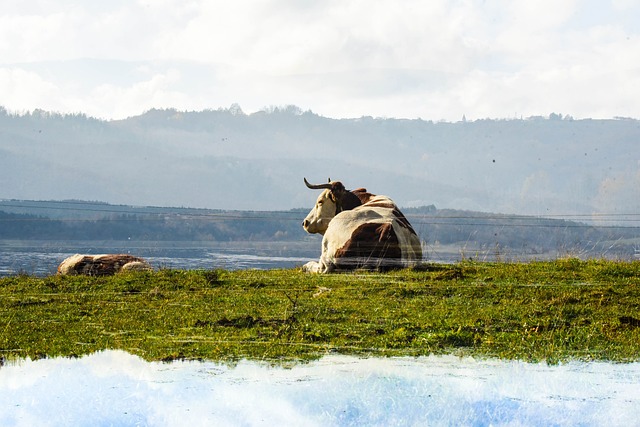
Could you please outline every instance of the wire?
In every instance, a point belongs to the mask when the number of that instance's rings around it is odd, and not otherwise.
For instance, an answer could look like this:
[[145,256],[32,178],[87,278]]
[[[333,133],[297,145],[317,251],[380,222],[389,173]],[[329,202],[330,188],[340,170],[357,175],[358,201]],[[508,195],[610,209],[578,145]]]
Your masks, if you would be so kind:
[[[301,208],[284,211],[233,210],[174,207],[112,205],[101,202],[67,201],[37,201],[38,205],[14,203],[13,201],[0,200],[0,207],[9,207],[30,209],[55,210],[68,210],[82,212],[98,212],[143,215],[164,215],[171,214],[198,217],[202,216],[206,217],[210,216],[236,218],[269,218],[275,215],[295,215],[304,213],[305,209]],[[536,219],[573,218],[582,219],[634,217],[640,219],[640,213],[602,213],[532,215],[510,214],[498,214],[473,212],[466,215],[457,214],[443,215],[432,215],[420,213],[413,213],[405,214],[406,217],[427,217],[453,219],[479,218],[486,219]],[[43,206],[44,202],[54,206]],[[416,208],[405,208],[409,212]],[[440,209],[439,211],[447,211],[450,209]],[[191,211],[206,211],[201,213]],[[114,207],[121,206],[120,210]],[[94,206],[94,208],[84,206]],[[104,206],[104,209],[98,208]],[[265,216],[267,212],[269,216]]]
[[[247,217],[256,218],[277,215],[303,215],[305,210],[301,208],[282,211],[230,210],[197,208],[161,207],[148,206],[144,207],[123,205],[111,205],[98,202],[62,201],[42,202],[34,202],[38,205],[7,203],[0,200],[0,208],[5,207],[19,208],[37,210],[60,210],[67,211],[113,213],[143,215],[164,215],[171,214],[197,217],[222,216],[233,218],[243,218]],[[467,215],[455,214],[447,214],[409,213],[404,215],[408,217],[427,217],[453,219],[480,218],[485,219],[521,219],[580,218],[586,219],[599,218],[606,218],[635,217],[640,219],[640,213],[605,213],[571,214],[532,215],[512,214],[500,214],[471,212]],[[450,209],[440,209],[441,213]],[[52,203],[53,205],[43,205],[43,203]],[[200,210],[205,212],[200,213],[194,211]],[[102,209],[96,206],[106,206]],[[410,213],[412,208],[406,208]],[[95,206],[95,208],[85,207],[86,206]],[[115,206],[122,206],[117,210]]]

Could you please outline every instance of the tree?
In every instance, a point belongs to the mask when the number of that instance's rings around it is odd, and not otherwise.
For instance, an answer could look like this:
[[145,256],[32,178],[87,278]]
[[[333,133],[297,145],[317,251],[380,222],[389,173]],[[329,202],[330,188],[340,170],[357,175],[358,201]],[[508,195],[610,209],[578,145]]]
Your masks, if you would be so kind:
[[237,116],[241,116],[245,115],[239,104],[235,103],[233,103],[229,108],[229,113],[232,115]]

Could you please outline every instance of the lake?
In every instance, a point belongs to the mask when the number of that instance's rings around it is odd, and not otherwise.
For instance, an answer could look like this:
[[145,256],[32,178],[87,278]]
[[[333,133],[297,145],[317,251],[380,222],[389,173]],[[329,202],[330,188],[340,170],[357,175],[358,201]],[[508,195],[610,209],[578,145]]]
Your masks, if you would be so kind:
[[255,268],[255,269],[294,268],[320,256],[320,240],[315,238],[304,241],[296,242],[158,242],[150,241],[141,242],[121,241],[32,241],[0,240],[0,277],[20,273],[26,273],[39,276],[54,274],[59,263],[67,257],[74,254],[128,253],[146,258],[156,268],[195,269],[209,269],[222,268],[230,270]]
[[[321,236],[310,236],[305,240],[290,242],[279,241],[267,242],[247,241],[225,242],[195,241],[108,241],[0,240],[0,277],[23,273],[41,276],[55,274],[58,264],[67,257],[77,253],[87,254],[124,253],[145,257],[154,268],[193,269],[213,269],[220,268],[230,270],[292,268],[300,266],[311,260],[317,260],[321,252]],[[456,245],[432,245],[424,249],[424,257],[432,262],[445,263],[453,263],[465,258],[470,258],[480,261],[518,261],[556,259],[565,255],[557,252],[533,255],[520,253],[496,253],[495,248],[471,249],[467,247],[463,249]]]
[[[321,252],[321,236],[315,235],[296,241],[243,241],[223,242],[201,241],[96,241],[16,240],[0,239],[0,277],[21,273],[43,276],[55,274],[58,264],[68,256],[78,253],[86,254],[125,253],[144,257],[156,268],[193,269],[210,269],[221,268],[229,270],[291,268],[300,266],[311,260],[317,260]],[[587,252],[567,253],[560,250],[533,254],[520,251],[506,251],[498,252],[495,247],[478,247],[468,244],[462,246],[454,244],[442,245],[436,243],[423,247],[423,256],[431,262],[444,263],[454,263],[464,259],[483,261],[524,262],[534,260],[552,260],[572,255],[583,259],[594,258],[609,258],[608,254],[600,252]],[[633,256],[629,256],[629,260],[640,259],[640,251]],[[612,259],[627,259],[614,254]]]
[[236,364],[197,362],[150,363],[122,351],[105,351],[77,359],[63,358],[6,362],[0,369],[0,426],[19,426],[151,425],[158,426],[301,426],[510,425],[547,426],[551,425],[610,426],[637,426],[640,419],[640,363],[621,364],[575,362],[553,366],[512,361],[482,360],[452,356],[434,356],[414,358],[361,358],[342,356],[327,356],[317,361],[281,367],[262,362],[241,361]]

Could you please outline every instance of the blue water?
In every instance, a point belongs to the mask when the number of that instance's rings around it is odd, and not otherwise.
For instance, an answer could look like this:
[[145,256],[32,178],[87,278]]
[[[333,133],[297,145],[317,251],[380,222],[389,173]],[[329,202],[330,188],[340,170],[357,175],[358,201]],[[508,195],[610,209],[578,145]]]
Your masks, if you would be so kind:
[[115,253],[128,253],[143,257],[149,261],[154,268],[197,269],[209,269],[222,268],[230,270],[241,269],[251,269],[294,268],[320,256],[320,242],[243,242],[204,244],[181,242],[162,242],[139,244],[133,244],[129,242],[39,242],[20,241],[4,242],[0,241],[0,277],[22,273],[43,276],[54,274],[60,262],[67,257],[77,253],[90,254]]
[[61,426],[111,425],[196,426],[502,426],[634,426],[640,423],[640,363],[623,364],[575,362],[556,366],[518,362],[439,356],[408,358],[362,359],[344,356],[328,356],[318,361],[285,367],[255,362],[241,361],[234,365],[205,362],[150,363],[121,351],[106,351],[78,359],[58,359],[11,362],[0,368],[0,426],[27,426],[38,425]]

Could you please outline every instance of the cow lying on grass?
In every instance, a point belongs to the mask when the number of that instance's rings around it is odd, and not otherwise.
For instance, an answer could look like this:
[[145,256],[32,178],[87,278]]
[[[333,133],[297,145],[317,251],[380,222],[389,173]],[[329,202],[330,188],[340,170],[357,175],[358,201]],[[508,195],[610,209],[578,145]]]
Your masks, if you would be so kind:
[[117,254],[87,255],[77,254],[67,258],[59,265],[57,270],[59,275],[78,275],[99,276],[112,275],[124,271],[152,271],[151,265],[142,258],[126,254]]
[[323,273],[339,270],[364,269],[385,270],[395,268],[411,267],[422,260],[422,250],[420,240],[407,219],[392,200],[386,196],[370,194],[363,188],[351,191],[346,190],[340,181],[331,181],[326,184],[315,185],[309,184],[305,177],[304,182],[308,188],[324,190],[317,199],[315,207],[311,210],[303,222],[303,228],[310,233],[323,234],[322,251],[319,261],[310,261],[302,267],[305,271]]

